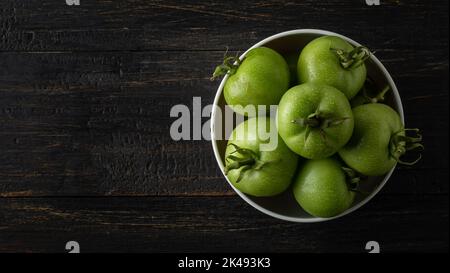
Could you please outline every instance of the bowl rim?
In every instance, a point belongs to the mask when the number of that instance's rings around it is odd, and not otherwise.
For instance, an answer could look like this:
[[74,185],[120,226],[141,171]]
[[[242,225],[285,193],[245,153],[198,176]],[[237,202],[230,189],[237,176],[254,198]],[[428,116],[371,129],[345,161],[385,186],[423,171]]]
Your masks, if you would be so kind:
[[[244,200],[254,208],[265,214],[281,220],[300,223],[309,223],[329,221],[342,217],[355,211],[363,206],[371,200],[384,186],[391,176],[396,167],[396,165],[385,175],[381,183],[365,198],[355,205],[351,207],[342,213],[333,217],[325,218],[316,217],[312,216],[308,218],[287,216],[278,213],[265,208],[261,206],[252,200],[245,194],[233,186],[224,172],[224,168],[217,144],[215,130],[215,114],[218,107],[218,103],[223,91],[224,84],[230,75],[225,75],[222,80],[217,90],[214,100],[210,120],[211,140],[215,157],[223,176],[235,192]],[[251,49],[262,46],[271,41],[287,36],[303,34],[310,34],[336,36],[341,38],[356,46],[362,46],[359,43],[343,35],[330,31],[319,29],[296,29],[294,30],[284,31],[268,37],[258,42],[252,46],[238,57],[242,60]],[[403,108],[399,92],[391,76],[387,70],[374,54],[370,54],[370,59],[381,71],[390,85],[394,98],[394,103],[395,103],[402,122],[404,125],[404,117]]]

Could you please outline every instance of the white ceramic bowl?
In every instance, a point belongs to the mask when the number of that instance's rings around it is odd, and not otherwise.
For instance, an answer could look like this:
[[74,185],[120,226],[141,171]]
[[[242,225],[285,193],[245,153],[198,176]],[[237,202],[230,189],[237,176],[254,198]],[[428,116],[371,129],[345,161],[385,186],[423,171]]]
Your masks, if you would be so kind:
[[[377,194],[389,179],[395,168],[395,167],[384,176],[376,177],[372,177],[366,182],[361,185],[361,189],[371,193],[364,197],[359,196],[350,208],[341,214],[331,218],[320,218],[312,216],[305,212],[295,200],[291,188],[279,195],[274,197],[254,197],[243,193],[236,189],[224,174],[224,177],[239,196],[256,209],[266,214],[276,218],[288,221],[305,223],[310,222],[319,222],[338,218],[350,213],[361,207]],[[315,38],[326,35],[331,35],[340,37],[344,39],[354,46],[359,46],[359,43],[342,35],[328,31],[313,29],[298,29],[284,32],[271,36],[255,44],[239,57],[242,59],[248,51],[254,48],[262,46],[271,48],[282,54],[299,51],[309,42]],[[388,72],[379,60],[372,54],[370,58],[366,61],[367,73],[374,81],[380,89],[389,83],[391,89],[386,96],[386,103],[395,109],[399,114],[404,123],[403,109],[400,96],[393,80]],[[221,140],[220,136],[216,135],[215,124],[222,125],[223,123],[218,121],[220,115],[216,115],[218,110],[223,110],[226,103],[223,96],[223,86],[229,76],[225,76],[221,82],[215,97],[211,118],[211,134],[214,153],[218,164],[223,174],[224,168],[224,155],[227,140]],[[224,131],[223,127],[220,131]]]

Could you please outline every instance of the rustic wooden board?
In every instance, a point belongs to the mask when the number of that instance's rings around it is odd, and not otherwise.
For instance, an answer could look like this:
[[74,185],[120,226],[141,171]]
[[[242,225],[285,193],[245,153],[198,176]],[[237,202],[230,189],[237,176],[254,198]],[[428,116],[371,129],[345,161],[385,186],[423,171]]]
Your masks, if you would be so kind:
[[[203,251],[360,252],[367,240],[379,240],[385,251],[448,251],[448,98],[448,0],[383,1],[380,7],[366,6],[363,1],[186,1],[130,1],[83,1],[81,6],[66,7],[64,0],[1,0],[0,5],[0,251],[62,251],[66,240],[79,240],[84,251],[137,252]],[[412,168],[400,166],[380,194],[364,208],[342,219],[327,223],[304,225],[282,222],[259,213],[237,197],[224,180],[215,162],[210,141],[172,141],[169,132],[171,107],[177,104],[192,105],[192,96],[201,96],[203,105],[212,103],[218,83],[209,81],[212,70],[220,61],[227,46],[232,54],[242,52],[261,39],[278,32],[298,28],[320,28],[344,34],[370,47],[389,71],[397,84],[404,105],[406,125],[423,129],[425,148],[422,161]]]
[[[365,243],[371,240],[379,241],[383,252],[426,252],[445,251],[448,247],[448,196],[428,195],[419,197],[410,195],[396,196],[384,194],[376,197],[374,201],[356,212],[335,221],[312,224],[299,224],[280,221],[264,215],[243,202],[237,197],[139,197],[71,198],[8,198],[0,199],[0,231],[0,251],[8,251],[17,250],[29,252],[64,252],[65,242],[72,240],[79,242],[82,252],[232,252],[365,252]],[[428,209],[427,213],[422,212],[424,207]]]
[[[206,141],[173,141],[169,133],[170,123],[176,119],[169,116],[171,107],[177,104],[185,104],[192,108],[192,96],[201,96],[203,105],[211,104],[218,83],[209,81],[211,70],[224,53],[207,51],[181,52],[83,53],[1,53],[3,69],[0,73],[1,111],[0,138],[3,152],[0,157],[1,196],[62,195],[134,195],[178,195],[201,194],[212,195],[232,193],[217,168],[210,143]],[[423,161],[412,169],[399,166],[403,183],[395,182],[397,192],[448,192],[448,184],[442,182],[448,179],[448,131],[441,129],[447,126],[448,106],[442,101],[448,99],[448,94],[444,90],[448,63],[439,63],[437,59],[446,57],[432,54],[436,60],[429,57],[431,52],[427,50],[405,51],[405,57],[397,58],[387,50],[376,53],[391,71],[398,84],[405,106],[406,121],[409,126],[423,128],[426,148]],[[404,61],[418,57],[425,60],[429,68],[417,73],[418,65],[407,66]],[[424,90],[415,88],[427,80],[429,95],[424,95]],[[423,186],[423,177],[428,177],[430,182]],[[436,152],[440,154],[441,160],[435,161]]]
[[389,0],[383,1],[381,6],[367,6],[364,0],[291,1],[287,0],[225,1],[168,0],[160,1],[135,0],[109,1],[86,1],[80,6],[67,7],[63,0],[7,0],[0,3],[0,49],[13,51],[20,50],[44,51],[115,50],[222,50],[226,46],[235,49],[243,50],[262,38],[285,30],[303,28],[321,28],[341,33],[355,38],[373,48],[393,48],[397,47],[414,49],[431,45],[435,48],[447,47],[446,37],[448,32],[448,3],[444,0],[421,1]]

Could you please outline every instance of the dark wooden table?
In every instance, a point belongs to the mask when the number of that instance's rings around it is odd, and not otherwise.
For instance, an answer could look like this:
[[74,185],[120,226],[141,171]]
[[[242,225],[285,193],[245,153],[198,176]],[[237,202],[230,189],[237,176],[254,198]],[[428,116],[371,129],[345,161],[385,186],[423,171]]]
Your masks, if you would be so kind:
[[[363,252],[366,241],[377,240],[385,252],[448,251],[448,162],[448,98],[448,1],[381,1],[381,6],[367,6],[364,1],[171,1],[130,1],[81,0],[81,6],[67,6],[64,0],[1,0],[0,9],[0,252],[64,252],[66,241],[77,240],[83,252]],[[209,81],[210,74],[228,46],[231,51],[243,51],[263,38],[282,31],[299,28],[320,28],[344,34],[370,47],[391,73],[402,96],[407,126],[423,128],[425,148],[423,160],[414,167],[398,167],[388,184],[370,203],[352,214],[335,221],[315,224],[297,224],[274,219],[255,210],[238,197],[230,188],[217,167],[210,141],[173,141],[169,134],[171,106],[178,104],[191,105],[193,96],[201,96],[204,105],[212,103],[218,83]]]

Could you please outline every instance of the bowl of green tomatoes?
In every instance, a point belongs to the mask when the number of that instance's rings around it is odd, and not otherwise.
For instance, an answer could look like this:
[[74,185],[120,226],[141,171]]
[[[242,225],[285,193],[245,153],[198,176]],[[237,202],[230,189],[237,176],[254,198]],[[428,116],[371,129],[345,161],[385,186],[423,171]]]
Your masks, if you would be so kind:
[[256,209],[275,218],[295,222],[318,222],[339,218],[356,210],[365,204],[379,192],[389,179],[397,164],[414,165],[421,157],[412,151],[422,149],[421,136],[418,129],[405,128],[402,103],[398,90],[390,74],[370,49],[347,37],[333,32],[314,29],[300,29],[278,33],[255,44],[240,56],[225,56],[213,73],[213,79],[223,77],[218,88],[214,101],[211,118],[211,140],[217,162],[226,180],[239,196]]

